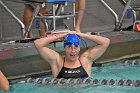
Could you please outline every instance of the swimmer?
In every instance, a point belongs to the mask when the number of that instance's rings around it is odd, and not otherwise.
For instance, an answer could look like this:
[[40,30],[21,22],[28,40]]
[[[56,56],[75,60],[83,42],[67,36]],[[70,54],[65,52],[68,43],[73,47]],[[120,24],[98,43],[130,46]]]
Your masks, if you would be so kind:
[[9,83],[7,79],[1,71],[0,72],[0,89],[4,90],[5,91],[9,90]]
[[[53,76],[55,77],[53,78],[85,78],[90,76],[91,74],[92,63],[97,59],[105,52],[108,47],[110,43],[110,41],[108,38],[101,36],[85,34],[86,33],[78,33],[75,31],[69,31],[71,32],[67,33],[55,35],[51,37],[47,37],[38,39],[34,41],[36,47],[39,53],[44,60],[50,64]],[[48,44],[58,39],[62,39],[63,38],[64,40],[64,47],[65,55],[62,55],[56,51],[46,46]],[[80,38],[84,38],[92,41],[96,43],[96,45],[83,52],[82,54],[79,54],[80,50]]]

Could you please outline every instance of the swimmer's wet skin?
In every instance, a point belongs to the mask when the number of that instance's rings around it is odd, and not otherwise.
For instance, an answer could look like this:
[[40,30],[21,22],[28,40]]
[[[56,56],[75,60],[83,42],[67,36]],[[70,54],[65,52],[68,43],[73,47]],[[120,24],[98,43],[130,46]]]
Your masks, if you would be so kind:
[[[85,78],[90,76],[91,72],[92,63],[97,59],[105,52],[108,47],[110,43],[110,40],[107,38],[102,36],[94,35],[83,33],[77,33],[74,31],[70,31],[69,33],[65,33],[57,35],[55,35],[51,37],[46,37],[38,39],[34,41],[36,47],[40,55],[50,64],[53,76],[56,78]],[[56,51],[46,46],[46,44],[50,44],[49,43],[61,38],[65,39],[64,40],[64,49],[65,55],[62,55]],[[82,54],[78,54],[80,53],[80,38],[83,38],[88,39],[96,43],[96,46],[91,47],[83,52]]]

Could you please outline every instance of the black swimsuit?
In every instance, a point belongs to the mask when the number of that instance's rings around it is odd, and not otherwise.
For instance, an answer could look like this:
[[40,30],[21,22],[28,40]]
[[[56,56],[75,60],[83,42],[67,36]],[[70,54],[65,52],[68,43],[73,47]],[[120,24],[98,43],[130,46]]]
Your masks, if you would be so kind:
[[64,59],[63,66],[57,77],[58,78],[67,78],[65,79],[72,78],[84,78],[88,77],[88,75],[84,68],[83,67],[80,60],[79,61],[81,65],[80,67],[74,68],[70,68],[64,67],[65,59],[64,57]]

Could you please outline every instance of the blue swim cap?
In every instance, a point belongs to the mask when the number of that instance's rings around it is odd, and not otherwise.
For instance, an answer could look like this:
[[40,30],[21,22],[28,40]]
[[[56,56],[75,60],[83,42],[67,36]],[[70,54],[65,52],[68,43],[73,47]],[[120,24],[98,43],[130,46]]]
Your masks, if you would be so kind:
[[74,34],[66,34],[68,35],[64,36],[64,48],[66,45],[70,45],[73,44],[78,47],[80,44],[80,39],[78,35]]

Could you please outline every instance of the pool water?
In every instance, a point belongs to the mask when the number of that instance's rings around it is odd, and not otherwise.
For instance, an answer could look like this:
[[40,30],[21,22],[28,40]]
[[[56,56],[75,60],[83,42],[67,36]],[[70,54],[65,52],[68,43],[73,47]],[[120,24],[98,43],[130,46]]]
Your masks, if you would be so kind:
[[[11,88],[10,91],[6,92],[0,91],[0,93],[140,93],[140,85],[139,87],[131,86],[127,86],[109,85],[102,85],[84,84],[75,84],[77,85],[71,84],[62,85],[48,84],[44,84],[26,83],[13,83],[15,84],[11,84]],[[93,67],[92,69],[92,73],[93,73],[91,77],[94,79],[107,79],[107,80],[111,79],[118,80],[122,79],[126,80],[130,79],[131,80],[140,80],[140,65],[125,65],[121,63],[119,61],[117,62],[113,62],[105,65],[101,67]],[[48,76],[46,77],[52,78],[51,74],[50,76]]]

